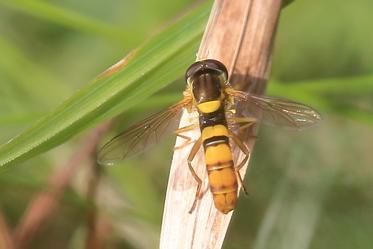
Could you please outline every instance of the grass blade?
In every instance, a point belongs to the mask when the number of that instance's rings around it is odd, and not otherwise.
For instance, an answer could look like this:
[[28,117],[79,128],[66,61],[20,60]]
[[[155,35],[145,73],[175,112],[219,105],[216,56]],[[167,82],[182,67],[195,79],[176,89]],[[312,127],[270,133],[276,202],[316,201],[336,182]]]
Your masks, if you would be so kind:
[[1,168],[15,164],[48,150],[64,142],[81,131],[93,126],[103,120],[103,116],[109,112],[111,117],[117,113],[110,110],[119,104],[124,105],[128,108],[142,102],[149,96],[179,77],[183,75],[185,68],[193,61],[196,50],[208,17],[210,3],[202,5],[170,27],[143,45],[128,62],[125,67],[116,66],[99,77],[77,93],[51,113],[38,122],[32,127],[7,143],[0,147],[0,164]]
[[119,27],[115,28],[98,20],[94,19],[90,17],[84,16],[71,10],[66,9],[55,5],[45,1],[12,0],[0,0],[0,3],[38,18],[70,28],[75,30],[102,36],[102,37],[116,41],[124,41],[126,37],[131,37],[130,35],[123,32]]

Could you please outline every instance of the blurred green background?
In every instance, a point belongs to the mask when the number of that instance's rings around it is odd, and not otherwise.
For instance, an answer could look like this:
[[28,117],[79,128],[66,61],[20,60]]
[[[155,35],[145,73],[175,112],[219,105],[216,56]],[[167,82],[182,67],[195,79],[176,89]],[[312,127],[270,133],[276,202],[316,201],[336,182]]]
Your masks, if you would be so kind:
[[[226,249],[305,248],[373,248],[373,169],[372,165],[373,131],[373,17],[371,13],[373,2],[368,0],[344,1],[299,0],[282,10],[274,51],[272,80],[268,87],[268,94],[289,97],[313,106],[322,113],[323,121],[318,127],[301,132],[292,132],[271,127],[262,127],[255,147],[246,181],[250,194],[249,198],[241,197],[224,244]],[[123,57],[130,50],[160,31],[196,5],[195,1],[146,0],[130,1],[119,0],[99,1],[44,1],[0,0],[0,144],[4,143],[25,129],[53,109],[105,69]],[[157,248],[164,198],[174,139],[168,139],[163,145],[127,162],[122,166],[105,169],[99,181],[96,218],[101,226],[105,248]],[[52,150],[0,173],[0,214],[13,232],[17,233],[32,200],[41,193],[49,190],[50,184],[72,154],[78,149],[85,133]],[[64,188],[59,204],[53,213],[27,241],[28,248],[81,248],[85,246],[90,214],[93,208],[86,194],[89,182],[87,162],[82,162],[82,167],[74,170],[68,187]],[[165,106],[171,100],[161,96],[178,96],[184,87],[183,81],[179,80],[157,94],[161,97],[150,106],[128,110],[122,118],[121,127],[143,117],[145,113],[152,112]],[[113,130],[105,136],[105,140],[117,132]],[[0,221],[0,233],[4,231]]]

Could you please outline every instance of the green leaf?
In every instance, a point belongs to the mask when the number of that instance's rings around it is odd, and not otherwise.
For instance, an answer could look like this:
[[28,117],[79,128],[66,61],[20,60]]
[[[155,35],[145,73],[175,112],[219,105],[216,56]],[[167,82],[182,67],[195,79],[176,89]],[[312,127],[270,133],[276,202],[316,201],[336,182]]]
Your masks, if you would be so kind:
[[127,34],[122,30],[118,27],[113,27],[98,20],[92,19],[94,18],[84,16],[71,10],[66,9],[52,4],[46,1],[13,0],[0,0],[0,3],[15,9],[36,17],[54,23],[73,29],[101,36],[105,38],[110,39],[116,41],[127,41],[129,37],[133,37],[133,34]]
[[283,97],[301,102],[311,106],[321,111],[341,116],[371,125],[373,124],[373,108],[367,108],[372,106],[371,96],[373,93],[373,76],[369,75],[365,76],[360,76],[345,78],[325,79],[309,81],[305,81],[285,84],[273,81],[269,84],[268,91],[269,94]]
[[141,46],[127,62],[126,66],[105,73],[81,90],[51,113],[24,132],[7,143],[0,147],[0,166],[5,167],[18,163],[52,148],[66,141],[83,130],[93,126],[103,120],[119,113],[115,106],[120,105],[129,108],[144,101],[150,96],[177,78],[182,77],[186,67],[194,61],[196,51],[209,15],[210,3],[205,3],[170,27]]

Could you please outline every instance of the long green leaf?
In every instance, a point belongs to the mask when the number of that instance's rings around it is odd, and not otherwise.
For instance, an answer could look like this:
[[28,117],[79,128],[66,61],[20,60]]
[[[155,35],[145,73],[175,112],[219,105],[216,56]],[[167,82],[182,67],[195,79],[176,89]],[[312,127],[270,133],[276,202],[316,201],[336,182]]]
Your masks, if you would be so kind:
[[90,17],[84,16],[71,10],[66,9],[45,1],[14,0],[0,0],[0,3],[15,9],[39,18],[73,29],[97,35],[116,41],[124,41],[133,35],[127,34],[122,30],[119,27],[115,28],[98,20],[94,19]]
[[[366,76],[359,76],[347,78],[325,79],[292,83],[288,84],[280,83],[274,81],[269,84],[268,92],[270,95],[274,95],[284,97],[305,103],[321,111],[342,116],[348,118],[371,125],[373,124],[373,112],[372,108],[360,108],[358,105],[359,101],[354,100],[347,103],[343,103],[337,99],[348,100],[357,96],[360,96],[360,101],[366,97],[370,98],[373,93],[373,78],[370,74]],[[371,102],[365,101],[367,106]],[[331,98],[337,96],[340,98]]]
[[[0,148],[0,164],[3,168],[18,163],[52,148],[66,141],[71,137],[103,120],[105,114],[119,104],[130,107],[140,103],[148,97],[172,81],[182,76],[185,69],[193,60],[209,14],[210,2],[200,6],[190,14],[184,17],[175,24],[146,43],[134,54],[125,67],[117,68],[112,74],[106,73],[81,90],[54,111],[35,124],[35,125],[7,143]],[[110,116],[116,115],[118,111],[111,111]]]

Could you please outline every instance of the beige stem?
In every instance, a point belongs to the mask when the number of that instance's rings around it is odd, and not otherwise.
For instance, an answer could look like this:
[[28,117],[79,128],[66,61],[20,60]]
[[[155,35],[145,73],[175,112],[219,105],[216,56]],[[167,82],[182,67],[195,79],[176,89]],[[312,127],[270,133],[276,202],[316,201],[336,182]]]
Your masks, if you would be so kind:
[[[209,58],[216,59],[224,63],[227,67],[230,74],[230,83],[239,89],[257,94],[263,94],[265,87],[265,83],[269,74],[270,62],[273,39],[281,6],[281,0],[217,0],[214,4],[198,53],[197,60]],[[221,248],[233,212],[225,215],[215,209],[210,192],[206,191],[202,199],[198,203],[196,208],[192,215],[188,213],[195,197],[196,185],[188,168],[186,160],[192,145],[174,151],[167,191],[164,211],[160,244],[160,249],[180,249]],[[207,189],[207,180],[202,149],[196,156],[193,162],[195,170],[204,183],[203,189]],[[189,114],[185,112],[180,123],[180,127],[188,125],[190,119]],[[234,148],[236,162],[243,158],[243,154],[238,149]],[[196,140],[201,133],[197,130],[186,134]],[[247,167],[243,167],[240,174],[244,175]],[[182,143],[182,139],[177,139],[176,146]],[[252,150],[254,141],[249,142]]]

